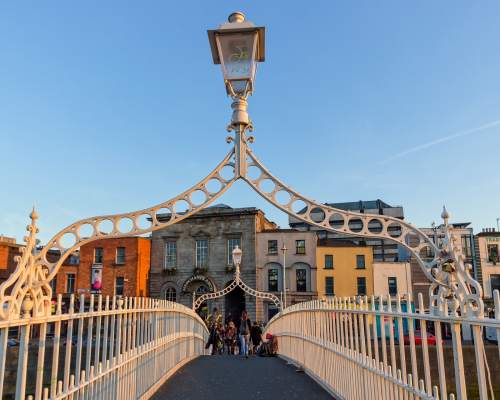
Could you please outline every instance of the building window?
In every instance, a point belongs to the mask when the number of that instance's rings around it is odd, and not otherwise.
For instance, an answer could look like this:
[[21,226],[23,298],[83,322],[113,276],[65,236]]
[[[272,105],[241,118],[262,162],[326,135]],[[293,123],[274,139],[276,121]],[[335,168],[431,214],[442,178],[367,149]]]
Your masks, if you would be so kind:
[[170,287],[166,289],[165,296],[165,300],[173,302],[176,302],[176,289],[172,287]]
[[227,265],[233,265],[232,252],[236,247],[237,245],[241,250],[241,239],[239,238],[231,238],[227,240]]
[[487,247],[488,257],[488,261],[494,263],[498,262],[499,261],[498,252],[498,245],[496,244],[488,244]]
[[333,269],[333,255],[325,255],[324,266],[325,269]]
[[395,277],[388,277],[388,285],[389,295],[394,296],[396,296],[398,293],[397,282],[397,278]]
[[119,296],[123,296],[124,290],[124,277],[116,277],[115,284],[115,295]]
[[79,256],[74,254],[72,254],[68,259],[68,264],[73,265],[78,265],[79,263]]
[[272,304],[269,304],[268,307],[268,320],[269,320],[275,316],[279,311],[279,309],[276,305]]
[[306,249],[305,240],[296,240],[296,254],[306,254]]
[[94,249],[94,263],[97,264],[102,264],[103,262],[103,248],[99,247],[98,247]]
[[208,262],[208,240],[204,239],[202,240],[196,240],[196,267],[199,268],[204,268],[207,266]]
[[363,296],[366,295],[366,278],[364,277],[358,277],[357,280],[357,295]]
[[472,246],[471,237],[467,235],[465,235],[461,237],[462,251],[464,256],[467,257],[471,257],[472,255]]
[[66,284],[66,293],[74,293],[75,290],[76,274],[72,273],[68,273],[66,277],[67,277]]
[[325,294],[329,296],[334,296],[334,278],[332,277],[325,277]]
[[494,289],[500,291],[500,275],[498,274],[491,274],[490,277],[491,295],[493,296]]
[[177,249],[176,242],[174,241],[167,241],[165,245],[165,268],[167,269],[171,269],[176,267],[177,253]]
[[57,282],[57,274],[50,282],[50,286],[52,290],[52,295],[56,294]]
[[116,250],[116,264],[125,264],[125,247],[117,247]]
[[356,255],[356,268],[359,269],[365,269],[365,255]]
[[269,255],[273,255],[278,253],[278,241],[276,240],[268,240],[268,253]]
[[268,270],[268,291],[275,292],[273,291],[278,291],[278,269],[273,268]]
[[297,292],[306,292],[307,290],[307,273],[306,269],[296,269],[296,288]]

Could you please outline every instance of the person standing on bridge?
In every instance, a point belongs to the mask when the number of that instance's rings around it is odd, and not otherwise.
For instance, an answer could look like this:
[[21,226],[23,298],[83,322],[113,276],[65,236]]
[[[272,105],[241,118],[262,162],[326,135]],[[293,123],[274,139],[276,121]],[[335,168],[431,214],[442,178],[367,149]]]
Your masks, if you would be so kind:
[[249,339],[251,327],[251,322],[249,318],[246,310],[244,310],[241,315],[240,323],[239,327],[240,349],[240,355],[244,355],[248,359],[248,351]]

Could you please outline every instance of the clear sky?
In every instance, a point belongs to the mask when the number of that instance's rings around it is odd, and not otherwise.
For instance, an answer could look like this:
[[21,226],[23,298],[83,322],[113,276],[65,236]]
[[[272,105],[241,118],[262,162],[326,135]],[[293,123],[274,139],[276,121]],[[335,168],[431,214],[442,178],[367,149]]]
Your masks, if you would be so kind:
[[[266,62],[258,66],[255,95],[250,99],[249,111],[255,126],[253,149],[272,172],[305,195],[322,202],[380,199],[394,205],[404,205],[407,220],[421,227],[437,220],[444,202],[455,221],[472,221],[476,229],[495,226],[500,213],[500,2],[496,1],[329,1],[168,1],[2,2],[0,6],[0,147],[2,174],[0,189],[0,233],[22,239],[33,203],[40,212],[40,236],[43,242],[75,219],[144,208],[171,198],[203,177],[228,151],[225,128],[230,118],[230,101],[225,94],[219,67],[212,64],[206,31],[224,22],[231,11],[242,10],[254,23],[266,26]],[[283,226],[288,219],[263,201],[241,182],[220,200],[233,206],[257,206]]]

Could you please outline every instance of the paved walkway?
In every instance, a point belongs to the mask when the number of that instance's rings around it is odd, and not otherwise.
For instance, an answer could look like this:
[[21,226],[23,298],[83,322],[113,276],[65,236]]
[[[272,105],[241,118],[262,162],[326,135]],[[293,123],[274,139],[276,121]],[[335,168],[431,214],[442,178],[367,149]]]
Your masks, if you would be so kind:
[[237,400],[241,399],[258,400],[299,400],[331,400],[330,395],[305,373],[295,373],[295,367],[276,357],[272,358],[252,356],[248,359],[237,356],[219,355],[221,356],[205,356],[199,357],[181,368],[164,384],[151,399],[158,400],[162,399],[175,400],[195,400],[199,399],[218,400]]

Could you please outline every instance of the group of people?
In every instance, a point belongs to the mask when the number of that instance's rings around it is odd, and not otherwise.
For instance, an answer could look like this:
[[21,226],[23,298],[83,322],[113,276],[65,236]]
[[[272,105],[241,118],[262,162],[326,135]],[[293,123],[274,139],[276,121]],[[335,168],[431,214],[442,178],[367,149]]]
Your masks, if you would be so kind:
[[206,345],[207,349],[212,345],[212,355],[226,353],[230,355],[239,354],[248,358],[249,354],[258,354],[262,342],[262,328],[257,322],[251,323],[246,310],[243,311],[240,317],[235,320],[228,318],[223,325],[222,320],[222,316],[215,307],[213,313],[208,319],[207,323],[210,333],[208,341]]

